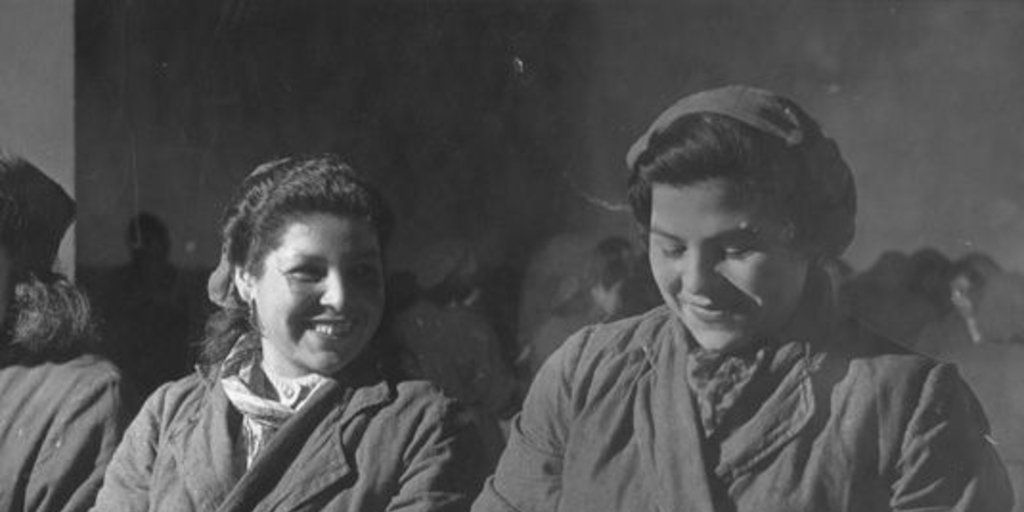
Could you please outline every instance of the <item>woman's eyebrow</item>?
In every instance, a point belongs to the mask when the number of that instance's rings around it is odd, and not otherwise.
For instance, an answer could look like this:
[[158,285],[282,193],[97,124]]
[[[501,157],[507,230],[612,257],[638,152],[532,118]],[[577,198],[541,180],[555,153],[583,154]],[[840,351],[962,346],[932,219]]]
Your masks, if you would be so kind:
[[679,242],[683,241],[680,237],[668,232],[661,228],[656,225],[652,225],[650,228],[650,233],[668,239]]
[[[716,240],[740,237],[756,237],[764,231],[759,227],[746,222],[740,225],[732,227],[708,237],[709,240]],[[684,240],[678,236],[656,226],[652,225],[650,229],[650,233],[673,241],[683,242]]]

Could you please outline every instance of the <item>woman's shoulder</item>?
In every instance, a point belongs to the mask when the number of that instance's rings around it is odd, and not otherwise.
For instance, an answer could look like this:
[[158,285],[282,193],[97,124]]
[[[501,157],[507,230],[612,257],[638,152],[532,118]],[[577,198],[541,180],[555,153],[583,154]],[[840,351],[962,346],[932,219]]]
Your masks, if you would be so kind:
[[919,397],[936,387],[958,386],[965,385],[955,365],[940,361],[907,348],[886,337],[855,324],[848,324],[840,335],[831,343],[826,360],[832,361],[824,366],[845,371],[845,381],[851,384],[850,392],[865,393],[869,388],[875,397],[888,397],[885,402],[898,402],[902,399],[908,403],[917,401]]
[[630,366],[640,364],[645,361],[652,345],[671,335],[670,331],[674,315],[666,306],[662,305],[641,314],[607,323],[599,323],[586,326],[576,332],[568,339],[560,350],[562,357],[573,360],[577,365],[599,367],[611,364],[617,366],[623,364]]
[[404,380],[395,382],[385,381],[381,385],[391,389],[392,397],[390,407],[395,410],[400,411],[404,414],[411,410],[434,410],[439,411],[458,406],[458,402],[444,393],[440,387],[430,381],[414,379],[416,380]]
[[544,364],[534,380],[533,388],[547,388],[554,386],[566,389],[573,395],[592,397],[608,392],[613,388],[633,382],[633,377],[648,369],[657,351],[652,349],[659,344],[669,342],[675,337],[672,326],[674,314],[664,306],[660,306],[645,313],[608,323],[595,324],[584,327],[569,337],[566,341]]
[[933,358],[915,351],[853,320],[848,320],[842,324],[829,349],[833,353],[850,361],[853,365],[871,369],[875,373],[887,374],[891,373],[898,374],[914,373],[920,371],[927,372],[941,363]]
[[377,425],[369,428],[379,434],[387,433],[396,441],[419,432],[425,432],[437,429],[446,430],[468,425],[472,415],[466,406],[454,398],[448,396],[435,384],[421,380],[404,380],[400,381],[382,380],[373,385],[360,387],[352,396],[346,405],[347,413],[342,416],[365,416],[368,425]]
[[181,412],[195,407],[207,398],[217,384],[213,377],[201,373],[197,371],[179,379],[165,383],[159,387],[147,397],[142,407],[143,413],[159,417],[165,425],[174,418],[179,416]]
[[46,361],[36,364],[15,364],[0,368],[0,382],[7,381],[2,387],[7,390],[16,387],[29,389],[55,396],[61,396],[99,387],[117,387],[121,385],[122,375],[119,369],[109,361],[96,355],[87,354],[67,359]]

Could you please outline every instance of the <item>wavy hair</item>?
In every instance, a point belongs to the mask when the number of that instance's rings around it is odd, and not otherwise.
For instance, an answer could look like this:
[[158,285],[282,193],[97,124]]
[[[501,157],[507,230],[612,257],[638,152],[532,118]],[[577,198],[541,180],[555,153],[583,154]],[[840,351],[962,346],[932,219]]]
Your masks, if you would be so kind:
[[[349,166],[333,154],[308,157],[293,157],[276,160],[261,165],[243,181],[225,213],[222,228],[222,258],[229,268],[242,268],[254,274],[260,274],[265,257],[278,246],[281,234],[295,216],[316,213],[324,213],[365,220],[375,229],[381,246],[385,246],[393,228],[393,216],[382,195]],[[233,289],[229,289],[227,300],[221,301],[221,309],[208,320],[201,353],[201,363],[209,367],[220,363],[228,354],[236,341],[253,330],[249,308]],[[222,278],[231,279],[229,271]]]
[[[54,254],[39,255],[37,251],[26,251],[26,247],[38,242],[43,234],[34,232],[31,226],[37,226],[25,205],[29,201],[46,201],[45,197],[25,197],[31,189],[10,178],[0,188],[0,244],[7,267],[0,270],[7,273],[7,288],[0,291],[8,298],[6,310],[3,314],[0,350],[5,361],[13,360],[22,362],[65,359],[96,350],[96,329],[89,300],[85,294],[65,277],[49,268]],[[0,152],[0,164],[6,176],[32,176],[36,179],[49,179],[32,164],[20,158]],[[59,238],[63,233],[63,227],[54,227],[54,232],[47,235]],[[24,255],[35,254],[34,258]]]

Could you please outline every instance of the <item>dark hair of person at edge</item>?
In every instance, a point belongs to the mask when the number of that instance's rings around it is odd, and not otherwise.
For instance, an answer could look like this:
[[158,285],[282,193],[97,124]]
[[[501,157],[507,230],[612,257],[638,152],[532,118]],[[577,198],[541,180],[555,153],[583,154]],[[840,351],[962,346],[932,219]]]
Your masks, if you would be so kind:
[[[265,256],[278,245],[281,233],[297,215],[324,213],[367,221],[377,233],[378,243],[383,251],[394,228],[393,215],[382,196],[371,187],[346,164],[333,155],[317,156],[274,160],[260,166],[244,180],[226,212],[222,230],[222,263],[215,272],[229,273],[229,267],[242,268],[254,274],[261,274]],[[216,365],[224,359],[240,336],[252,332],[254,314],[225,275],[223,280],[211,279],[211,283],[220,282],[225,288],[221,290],[210,289],[211,297],[220,297],[216,302],[222,307],[208,321],[201,354],[201,363],[208,366]],[[388,351],[371,344],[367,351],[386,359]],[[389,374],[394,371],[396,363],[388,359],[378,360]]]
[[98,342],[89,300],[86,295],[53,267],[60,242],[74,215],[74,203],[59,187],[28,161],[0,152],[0,246],[7,263],[6,289],[2,290],[4,309],[3,331],[0,335],[0,351],[2,359],[27,362],[47,360],[66,360],[95,350]]
[[92,506],[131,409],[121,375],[114,365],[95,354],[97,342],[89,301],[84,293],[53,268],[61,241],[75,214],[75,203],[62,187],[28,161],[0,151],[0,308],[3,312],[3,328],[0,337],[0,467],[0,511],[83,511]]

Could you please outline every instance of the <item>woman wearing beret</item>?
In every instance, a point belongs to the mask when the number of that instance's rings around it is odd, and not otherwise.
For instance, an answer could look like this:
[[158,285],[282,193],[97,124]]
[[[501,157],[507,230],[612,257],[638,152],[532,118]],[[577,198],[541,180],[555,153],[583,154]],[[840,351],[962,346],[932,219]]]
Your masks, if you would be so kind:
[[852,175],[834,144],[794,102],[760,89],[731,86],[687,96],[660,115],[629,151],[629,198],[648,248],[650,265],[665,304],[640,316],[586,328],[573,335],[538,373],[495,474],[473,507],[477,511],[901,511],[920,510],[1009,511],[1014,498],[980,406],[953,366],[916,355],[840,316],[828,270],[853,238],[856,200]]
[[379,342],[376,335],[384,308],[383,252],[391,227],[391,216],[381,196],[335,156],[281,159],[261,166],[244,181],[223,225],[222,265],[210,277],[210,298],[223,309],[209,322],[203,364],[196,374],[160,387],[130,426],[108,470],[95,509],[107,511],[318,511],[322,510],[401,511],[467,510],[491,464],[482,457],[478,428],[460,408],[424,382],[394,382],[379,371]]
[[52,269],[60,242],[74,215],[74,202],[59,185],[26,160],[0,153],[0,309],[3,313],[3,328],[0,332],[0,511],[85,511],[93,504],[107,465],[119,441],[126,419],[121,376],[112,364],[93,355],[93,324],[88,300],[72,283]]

